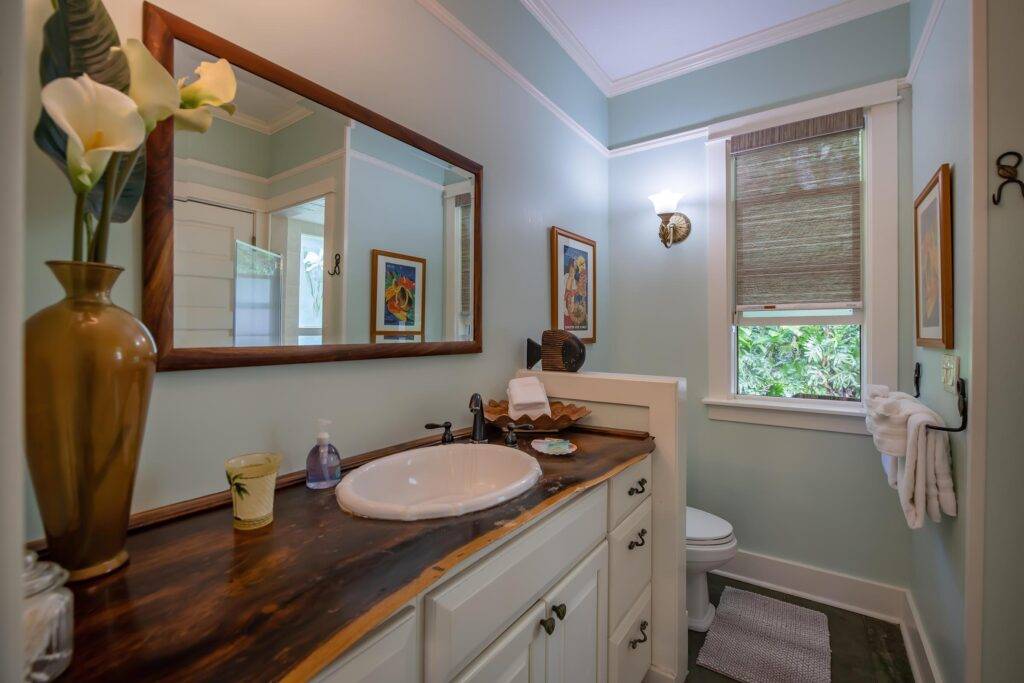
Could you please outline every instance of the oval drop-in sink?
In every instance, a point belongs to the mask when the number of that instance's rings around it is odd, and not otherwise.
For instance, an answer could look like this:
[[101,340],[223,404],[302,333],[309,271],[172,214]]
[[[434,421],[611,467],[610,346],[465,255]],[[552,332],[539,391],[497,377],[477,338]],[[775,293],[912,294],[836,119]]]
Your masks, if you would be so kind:
[[534,485],[541,476],[541,469],[536,459],[514,448],[485,444],[447,444],[406,451],[378,459],[362,466],[345,476],[336,489],[336,497],[342,508],[354,514],[372,518],[408,521],[461,515],[492,507],[519,495]]

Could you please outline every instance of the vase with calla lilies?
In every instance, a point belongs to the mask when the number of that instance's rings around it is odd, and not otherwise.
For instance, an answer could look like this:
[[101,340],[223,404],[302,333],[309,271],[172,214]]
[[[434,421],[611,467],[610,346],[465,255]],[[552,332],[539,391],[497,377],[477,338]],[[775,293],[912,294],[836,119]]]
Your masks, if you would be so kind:
[[39,147],[63,169],[76,200],[72,221],[71,259],[46,262],[65,291],[65,298],[31,316],[25,324],[26,455],[47,541],[47,555],[69,571],[70,581],[83,580],[116,570],[128,560],[125,545],[134,485],[158,351],[150,333],[132,314],[111,302],[111,289],[123,269],[106,263],[112,224],[128,222],[140,199],[145,185],[146,138],[169,118],[178,130],[204,133],[212,123],[211,107],[233,113],[236,82],[232,67],[224,60],[199,64],[194,77],[176,81],[137,39],[122,44],[101,0],[57,0],[44,28],[44,44],[40,61],[42,111],[33,136]]

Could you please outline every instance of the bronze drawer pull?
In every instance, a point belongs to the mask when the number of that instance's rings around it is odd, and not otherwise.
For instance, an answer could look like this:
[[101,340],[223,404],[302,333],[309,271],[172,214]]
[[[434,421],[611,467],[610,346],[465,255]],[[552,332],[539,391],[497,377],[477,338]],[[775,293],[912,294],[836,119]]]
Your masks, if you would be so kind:
[[554,633],[556,623],[553,617],[548,617],[540,620],[540,624],[548,635],[550,635]]
[[636,649],[639,644],[647,642],[648,638],[646,630],[648,627],[648,623],[645,619],[640,625],[641,638],[633,639],[629,640],[629,645],[631,649]]
[[564,620],[567,612],[567,608],[565,603],[560,603],[562,604],[553,605],[552,608],[553,613],[557,616],[559,620]]
[[645,493],[647,481],[646,478],[640,478],[637,483],[638,487],[631,487],[628,491],[629,496],[639,495]]
[[631,550],[638,547],[643,547],[645,544],[645,539],[647,532],[646,528],[642,528],[638,534],[638,540],[630,541],[628,545],[628,549]]

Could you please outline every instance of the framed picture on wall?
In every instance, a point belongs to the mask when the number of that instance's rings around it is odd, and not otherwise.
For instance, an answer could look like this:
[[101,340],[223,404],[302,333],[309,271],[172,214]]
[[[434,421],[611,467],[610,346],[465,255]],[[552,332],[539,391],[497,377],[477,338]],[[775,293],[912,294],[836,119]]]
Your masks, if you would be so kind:
[[950,166],[944,163],[936,172],[915,200],[914,208],[916,319],[916,342],[918,346],[953,349],[953,278],[951,180]]
[[551,328],[572,332],[585,343],[593,343],[597,340],[596,323],[597,304],[596,275],[596,242],[552,225],[550,232],[551,264]]
[[371,300],[370,304],[371,324],[371,338],[382,336],[421,336],[424,332],[424,321],[426,286],[426,259],[409,255],[375,249],[371,251]]

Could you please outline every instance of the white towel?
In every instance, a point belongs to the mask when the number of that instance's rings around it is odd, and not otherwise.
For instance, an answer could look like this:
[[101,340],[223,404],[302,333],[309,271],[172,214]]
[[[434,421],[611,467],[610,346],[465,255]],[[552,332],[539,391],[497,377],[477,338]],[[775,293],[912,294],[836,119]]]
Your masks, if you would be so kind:
[[872,435],[876,448],[884,454],[900,457],[906,454],[908,430],[907,426],[909,418],[916,413],[929,410],[921,403],[907,394],[900,392],[895,392],[883,399],[876,399],[873,407],[868,407],[866,422],[868,430]]
[[517,420],[524,415],[534,420],[542,415],[551,415],[550,406],[545,388],[537,377],[530,376],[509,380],[507,392],[509,407],[509,415],[512,420]]
[[926,515],[934,522],[941,522],[941,513],[951,516],[957,516],[957,506],[952,477],[948,437],[946,433],[926,429],[927,425],[945,426],[941,416],[926,408],[911,415],[908,421],[908,438],[906,456],[898,462],[897,471],[899,497],[908,525],[913,529],[922,527]]

